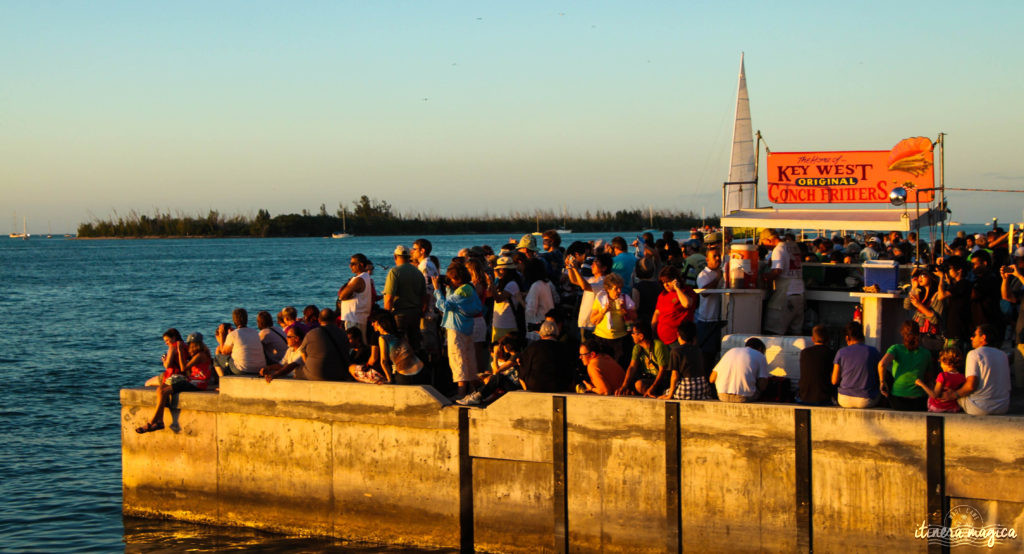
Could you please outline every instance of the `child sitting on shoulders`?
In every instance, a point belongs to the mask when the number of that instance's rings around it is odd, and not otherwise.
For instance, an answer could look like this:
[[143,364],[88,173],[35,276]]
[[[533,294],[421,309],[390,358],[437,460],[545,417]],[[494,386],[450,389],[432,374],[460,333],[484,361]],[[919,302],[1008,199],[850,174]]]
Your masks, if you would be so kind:
[[931,412],[959,412],[960,408],[955,400],[941,400],[942,393],[947,390],[955,391],[965,384],[967,378],[959,370],[964,360],[963,356],[957,348],[948,348],[941,351],[938,359],[943,372],[936,378],[935,387],[931,388],[919,378],[914,383],[924,389],[928,395],[927,410]]

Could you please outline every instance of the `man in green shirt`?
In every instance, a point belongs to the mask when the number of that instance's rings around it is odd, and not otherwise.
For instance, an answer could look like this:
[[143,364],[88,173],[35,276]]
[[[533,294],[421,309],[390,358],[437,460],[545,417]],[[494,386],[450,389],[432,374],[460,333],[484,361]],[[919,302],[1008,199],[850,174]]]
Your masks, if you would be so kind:
[[640,322],[632,328],[631,333],[634,344],[630,362],[622,386],[614,392],[617,396],[633,394],[634,392],[647,397],[658,397],[666,385],[662,382],[666,375],[670,354],[670,348],[655,337],[650,326],[644,322]]
[[424,278],[419,269],[410,262],[410,251],[403,245],[398,245],[394,252],[395,265],[387,274],[384,292],[384,309],[390,311],[394,317],[398,328],[406,337],[414,350],[419,350],[421,341],[420,328],[420,320],[429,302]]

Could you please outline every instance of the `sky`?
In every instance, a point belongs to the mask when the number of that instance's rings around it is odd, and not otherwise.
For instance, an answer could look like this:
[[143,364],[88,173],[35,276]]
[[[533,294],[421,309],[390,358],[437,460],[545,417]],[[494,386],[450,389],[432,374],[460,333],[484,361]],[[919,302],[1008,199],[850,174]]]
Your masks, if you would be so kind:
[[[366,194],[406,214],[459,215],[638,209],[688,210],[711,215],[721,210],[721,183],[727,178],[740,52],[744,54],[753,125],[773,151],[887,150],[904,137],[946,135],[946,186],[1024,190],[1024,161],[1017,135],[1024,126],[1021,24],[1024,2],[751,2],[727,1],[689,2],[261,2],[68,2],[0,0],[0,227],[19,228],[26,217],[30,232],[74,232],[79,223],[128,213],[235,214],[316,212],[323,203],[330,213]],[[965,222],[1024,220],[1024,194],[949,192],[953,219]]]

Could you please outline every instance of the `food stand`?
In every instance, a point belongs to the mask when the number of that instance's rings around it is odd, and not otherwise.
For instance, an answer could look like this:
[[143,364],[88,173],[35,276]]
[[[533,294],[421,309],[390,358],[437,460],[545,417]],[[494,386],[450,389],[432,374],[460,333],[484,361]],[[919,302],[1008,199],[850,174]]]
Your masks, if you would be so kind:
[[[769,207],[735,211],[720,219],[723,229],[746,228],[761,229],[768,228],[793,230],[814,229],[872,231],[898,231],[905,234],[943,221],[945,211],[937,208],[929,209],[919,215],[912,210],[896,209],[781,209]],[[881,349],[896,341],[899,335],[899,325],[908,317],[902,306],[903,294],[893,289],[870,292],[859,290],[825,290],[809,288],[805,293],[806,302],[817,310],[821,322],[831,326],[837,326],[851,320],[855,305],[860,304],[863,309],[863,320],[867,343]],[[727,322],[726,333],[760,334],[761,303],[767,291],[760,289],[715,289],[703,291],[723,294],[723,317]],[[825,267],[833,264],[820,264]]]

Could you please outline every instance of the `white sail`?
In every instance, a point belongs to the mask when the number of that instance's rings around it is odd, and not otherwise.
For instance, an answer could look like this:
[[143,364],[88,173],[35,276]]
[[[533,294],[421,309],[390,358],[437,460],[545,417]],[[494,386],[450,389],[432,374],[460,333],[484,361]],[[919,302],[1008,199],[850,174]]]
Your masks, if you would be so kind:
[[[746,84],[743,53],[741,57],[730,165],[727,183],[741,183],[756,181],[754,144],[748,93]],[[726,196],[724,200],[723,215],[735,210],[755,207],[756,197],[756,184],[731,184],[726,187]]]

